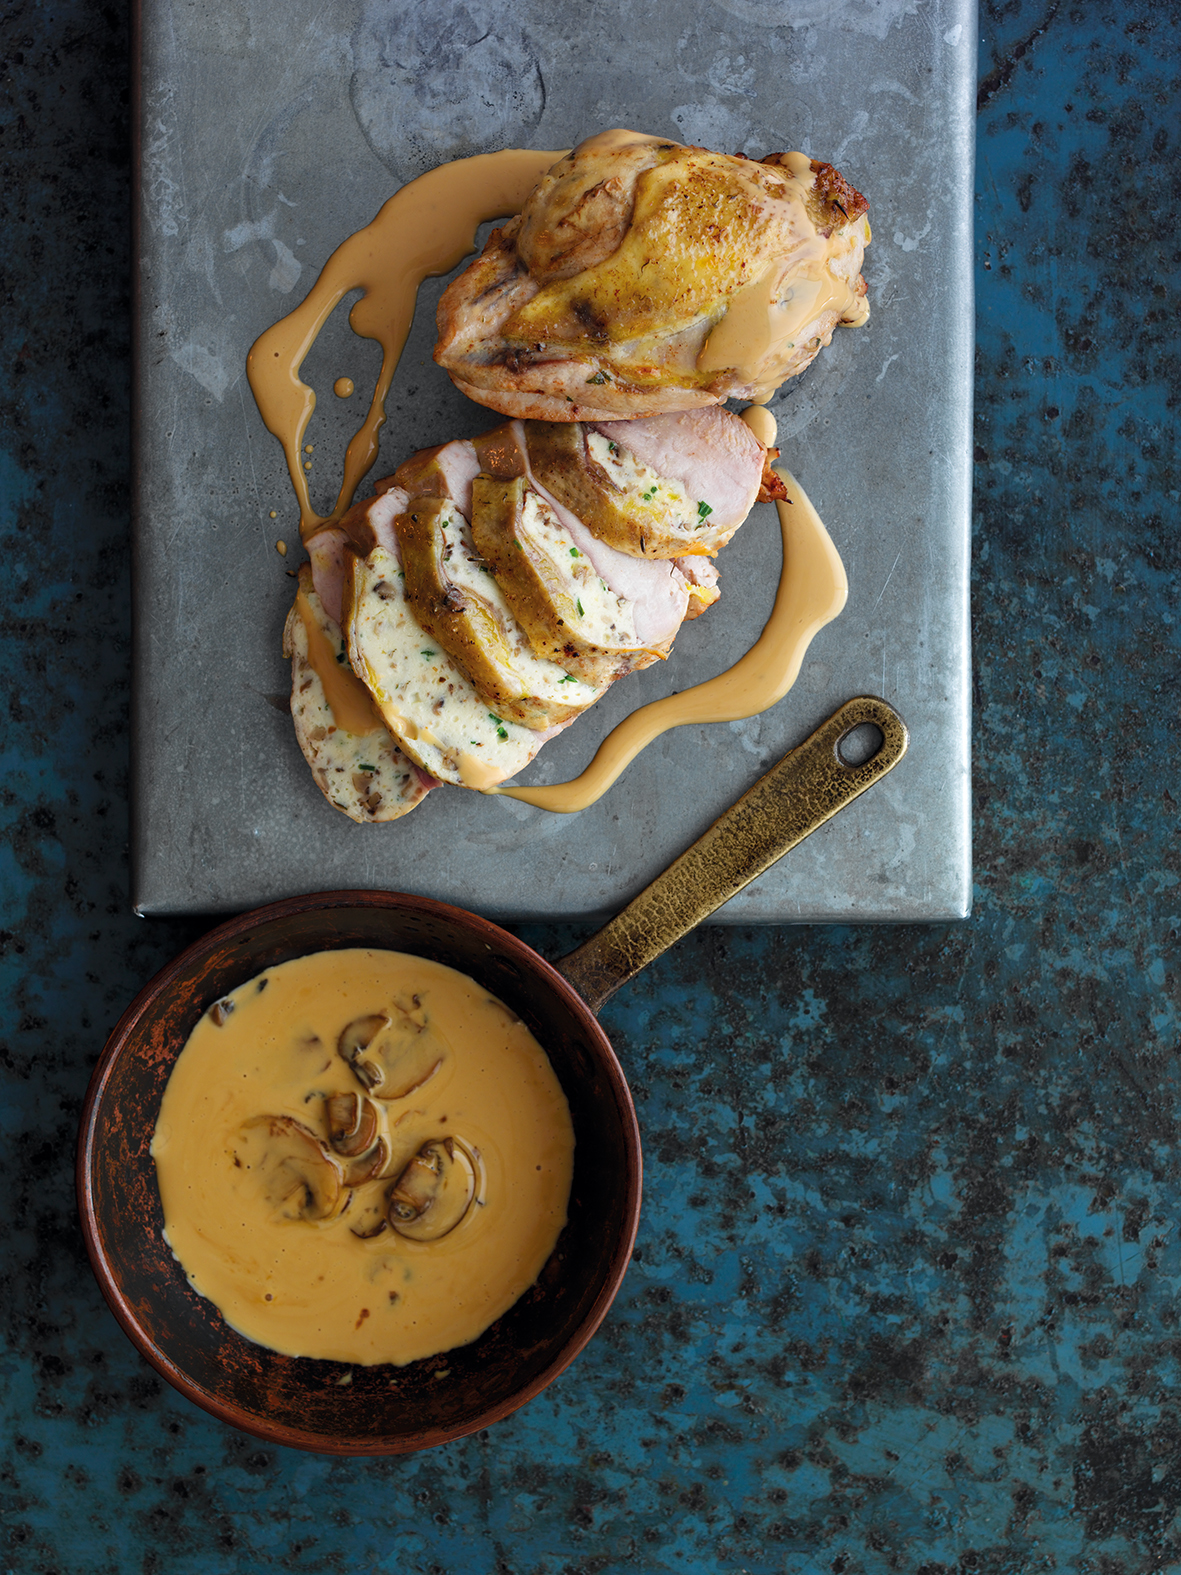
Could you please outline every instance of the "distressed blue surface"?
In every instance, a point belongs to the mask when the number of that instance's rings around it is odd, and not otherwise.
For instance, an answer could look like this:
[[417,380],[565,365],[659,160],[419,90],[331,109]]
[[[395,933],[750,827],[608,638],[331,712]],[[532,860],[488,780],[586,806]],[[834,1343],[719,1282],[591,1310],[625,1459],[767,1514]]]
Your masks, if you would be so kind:
[[[766,1575],[1067,1571],[1135,1575],[1181,1567],[1181,1371],[1178,1122],[1178,671],[1177,6],[985,2],[981,39],[975,628],[976,912],[959,927],[700,932],[613,1000],[603,1018],[631,1073],[646,1137],[647,1196],[636,1261],[604,1330],[575,1366],[526,1410],[485,1434],[419,1458],[352,1463],[258,1447],[177,1398],[137,1358],[101,1304],[77,1232],[70,1179],[74,1130],[90,1066],[130,995],[200,927],[131,918],[126,902],[127,497],[126,43],[119,14],[79,0],[52,7],[21,2],[3,20],[4,378],[0,390],[0,526],[8,575],[0,889],[4,893],[5,1139],[2,1569],[42,1572],[384,1571],[532,1575],[661,1570]],[[535,927],[527,939],[556,956],[574,933]]]

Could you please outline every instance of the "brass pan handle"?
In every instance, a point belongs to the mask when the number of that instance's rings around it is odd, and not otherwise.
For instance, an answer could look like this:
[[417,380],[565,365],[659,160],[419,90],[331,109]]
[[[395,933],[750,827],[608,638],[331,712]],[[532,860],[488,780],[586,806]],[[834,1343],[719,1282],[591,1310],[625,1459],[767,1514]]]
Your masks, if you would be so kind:
[[[555,965],[595,1011],[621,986],[836,813],[889,773],[907,751],[908,732],[900,716],[882,699],[862,696],[849,701],[757,782],[684,853],[615,918]],[[876,725],[884,737],[878,751],[858,765],[849,765],[839,756],[838,744],[853,728],[866,722]]]

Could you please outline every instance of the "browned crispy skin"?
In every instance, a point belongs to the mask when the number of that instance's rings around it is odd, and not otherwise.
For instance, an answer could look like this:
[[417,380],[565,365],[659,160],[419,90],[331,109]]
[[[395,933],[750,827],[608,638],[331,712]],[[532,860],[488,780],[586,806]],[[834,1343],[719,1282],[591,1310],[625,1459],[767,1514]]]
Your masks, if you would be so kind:
[[[866,200],[833,166],[803,155],[776,153],[757,161],[629,133],[609,132],[590,139],[550,168],[516,217],[492,233],[483,254],[449,286],[440,303],[435,358],[467,396],[510,417],[550,421],[612,421],[701,408],[736,398],[765,399],[780,382],[805,370],[839,323],[859,324],[869,315],[860,261],[869,238]],[[772,271],[780,261],[810,283],[821,265],[838,292],[823,294],[815,316],[796,325],[796,335],[776,334],[733,366],[701,359],[710,336],[746,288],[767,277],[778,290],[785,281]]]
[[[813,160],[810,167],[815,177],[815,184],[808,198],[809,213],[818,230],[827,237],[835,229],[855,221],[867,213],[869,206],[867,199],[858,192],[833,165]],[[787,155],[781,153],[767,155],[761,162],[773,166],[780,166]]]
[[527,471],[526,458],[511,423],[504,423],[476,437],[473,442],[482,473],[495,479],[508,480],[525,476]]
[[[347,551],[354,553],[359,557],[366,557],[376,544],[376,537],[369,517],[369,509],[372,499],[368,498],[352,505],[337,524],[348,538]],[[389,490],[389,486],[379,483],[374,491],[381,493]]]
[[777,447],[766,451],[764,466],[756,501],[763,502],[783,500],[787,498],[786,485],[773,469],[773,462],[779,457],[780,451]]

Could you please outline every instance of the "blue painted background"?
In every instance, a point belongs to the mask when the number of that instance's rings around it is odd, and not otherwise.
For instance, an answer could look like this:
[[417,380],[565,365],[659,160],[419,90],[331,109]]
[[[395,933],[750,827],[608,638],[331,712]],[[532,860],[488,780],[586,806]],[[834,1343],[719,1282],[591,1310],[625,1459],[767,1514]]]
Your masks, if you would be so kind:
[[[39,1572],[391,1571],[404,1575],[608,1575],[629,1570],[774,1575],[1069,1571],[1124,1575],[1181,1569],[1181,1233],[1178,1228],[1178,555],[1177,396],[1178,6],[983,0],[980,54],[975,596],[976,912],[957,927],[699,931],[607,1006],[603,1020],[630,1070],[646,1136],[647,1198],[636,1261],[603,1332],[570,1371],[527,1409],[489,1432],[419,1458],[352,1463],[266,1448],[217,1424],[176,1396],[138,1359],[100,1302],[77,1231],[70,1167],[81,1096],[107,1031],[134,991],[201,926],[132,919],[126,903],[128,620],[128,190],[126,40],[123,14],[94,0],[14,1],[3,20],[0,517],[6,573],[4,770],[0,781],[4,994],[3,1408],[0,1570]],[[552,956],[569,947],[572,930],[529,928],[526,938]]]

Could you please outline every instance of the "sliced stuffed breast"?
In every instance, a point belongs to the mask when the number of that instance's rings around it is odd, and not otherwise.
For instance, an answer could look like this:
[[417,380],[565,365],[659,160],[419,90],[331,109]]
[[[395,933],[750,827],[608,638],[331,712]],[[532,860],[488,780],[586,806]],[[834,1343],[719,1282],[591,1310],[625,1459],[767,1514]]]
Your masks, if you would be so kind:
[[292,663],[291,709],[297,741],[316,782],[331,804],[359,824],[396,820],[417,806],[436,783],[400,750],[374,706],[372,698],[347,665],[343,664],[344,644],[339,624],[329,617],[313,585],[310,564],[301,566],[297,596],[284,628],[283,651]]

